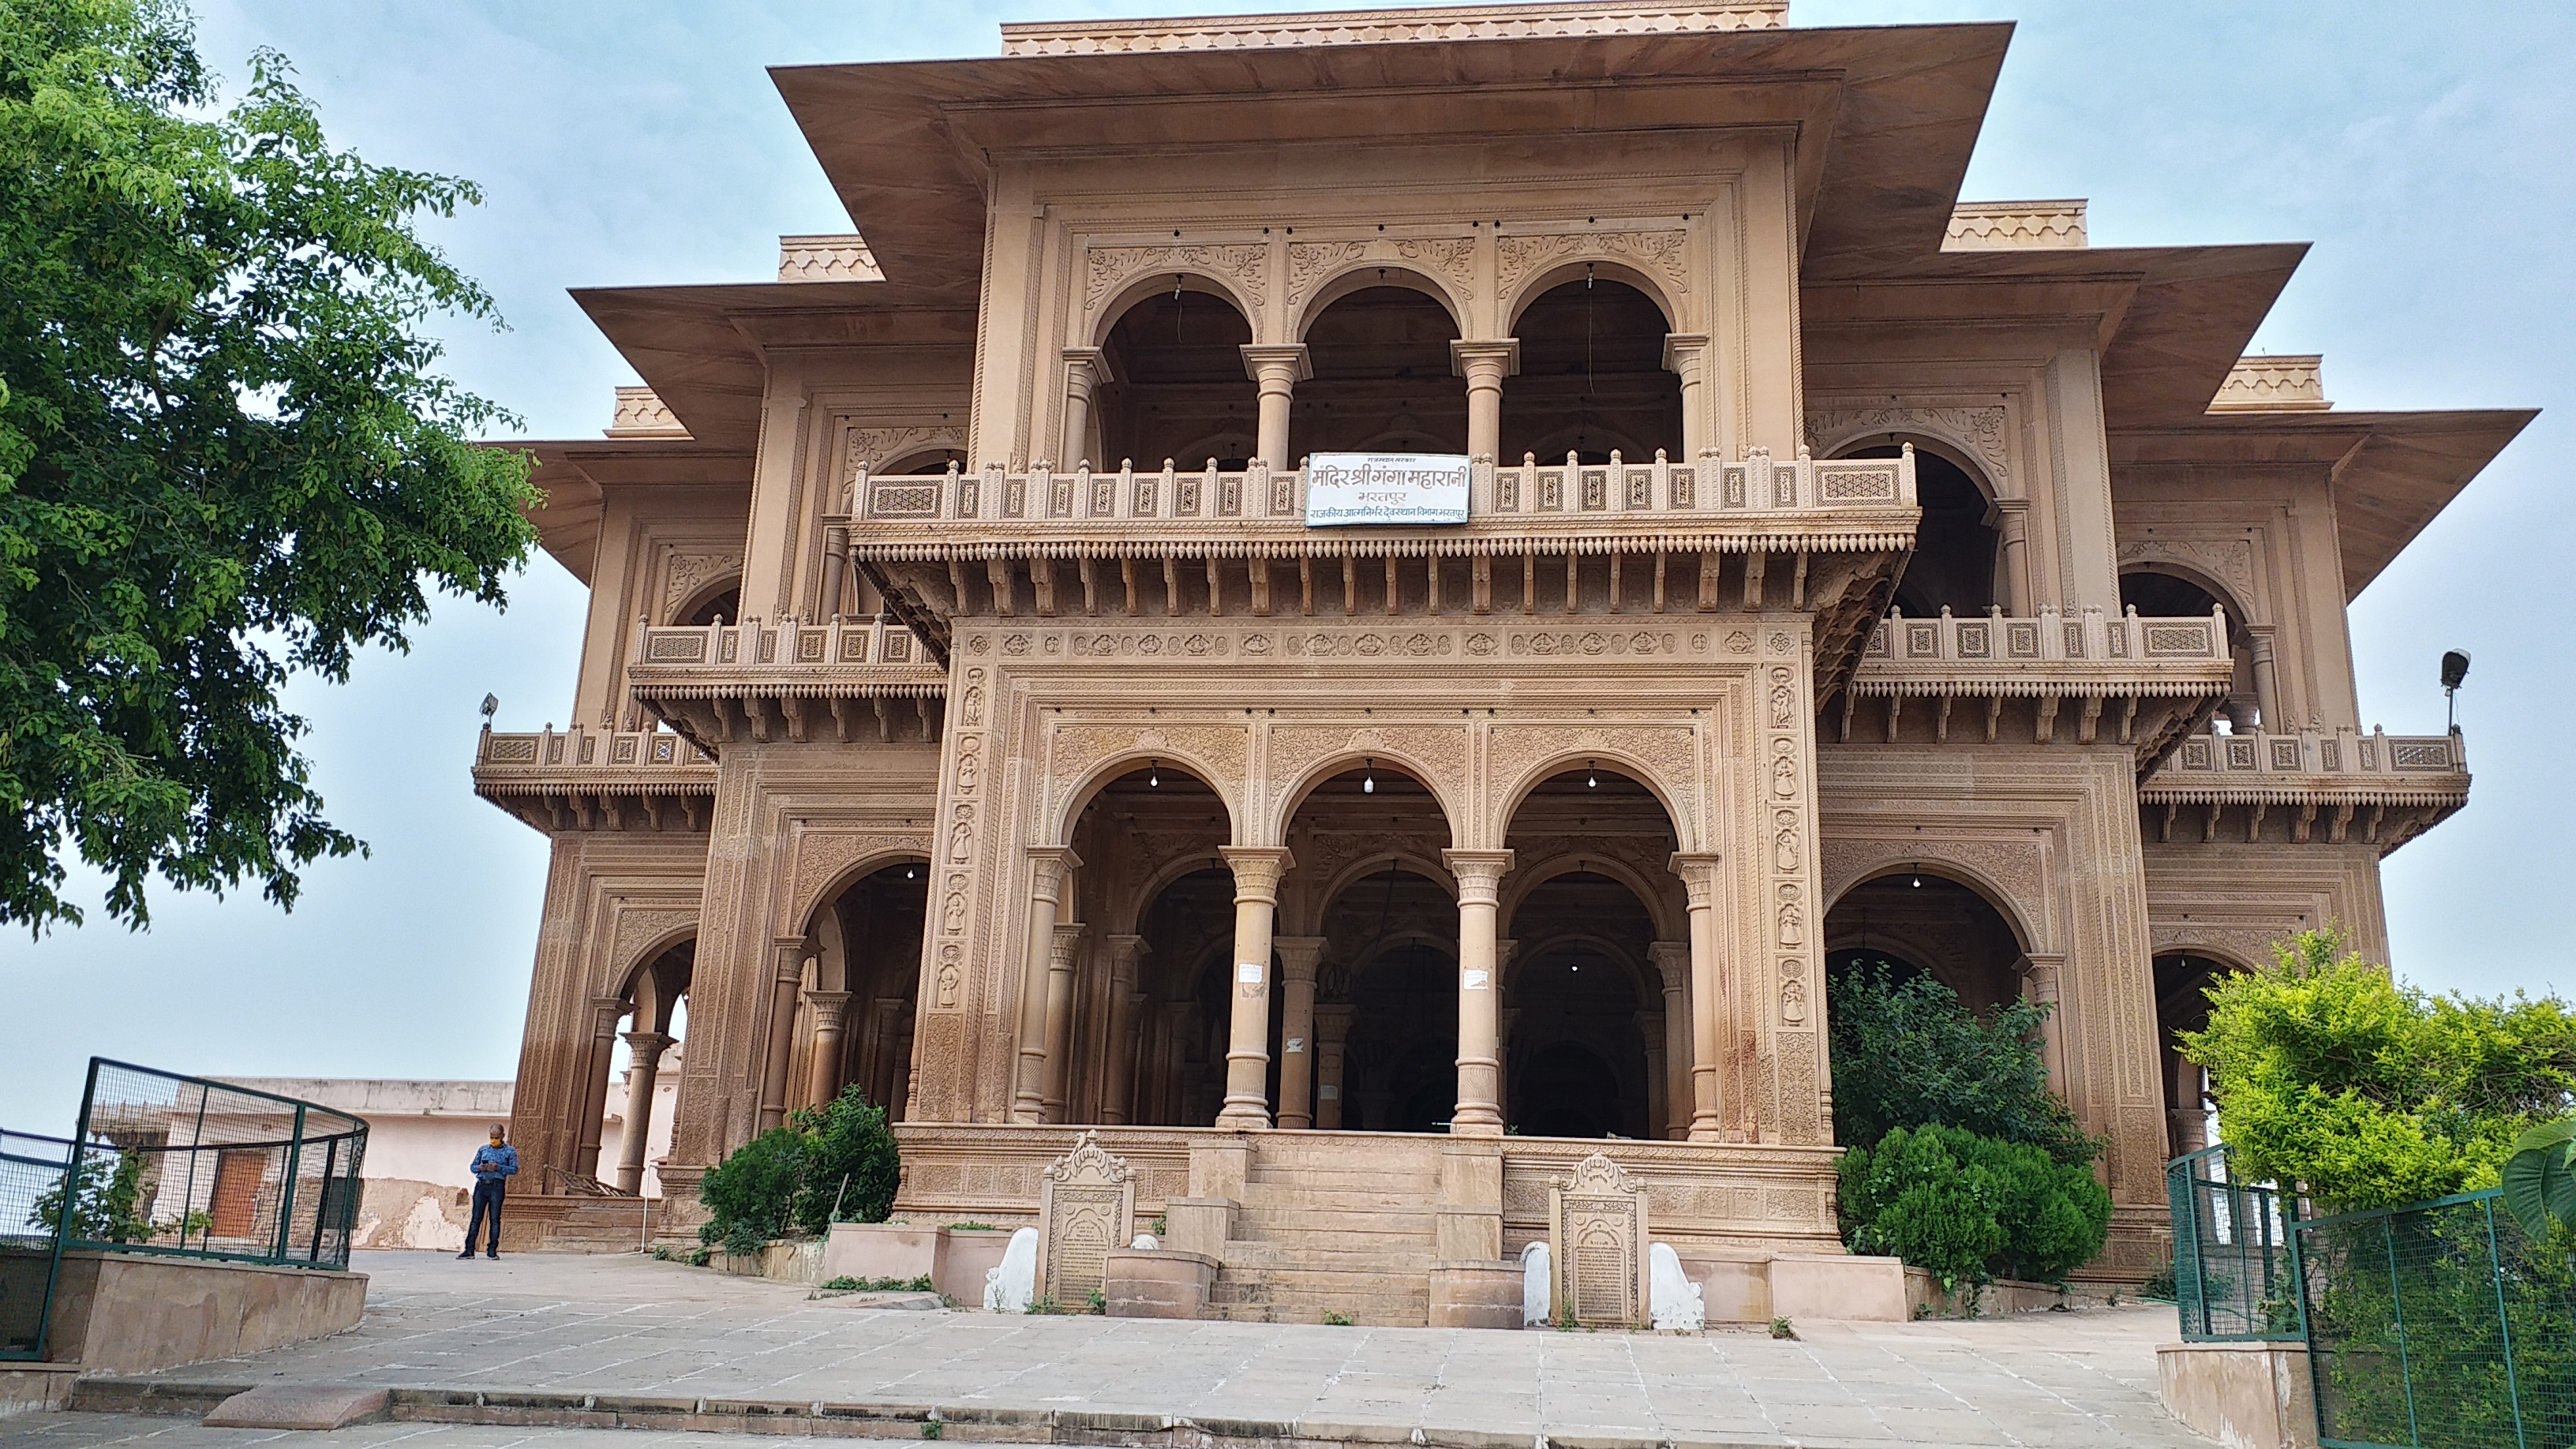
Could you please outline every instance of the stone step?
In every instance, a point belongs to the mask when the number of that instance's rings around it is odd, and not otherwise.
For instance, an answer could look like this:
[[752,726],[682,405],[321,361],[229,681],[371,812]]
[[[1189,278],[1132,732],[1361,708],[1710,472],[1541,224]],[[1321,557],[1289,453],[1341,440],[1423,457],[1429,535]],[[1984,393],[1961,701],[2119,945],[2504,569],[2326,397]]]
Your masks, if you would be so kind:
[[1377,1180],[1355,1179],[1345,1182],[1283,1182],[1278,1184],[1247,1182],[1242,1200],[1247,1205],[1316,1206],[1364,1211],[1385,1209],[1430,1211],[1437,1204],[1436,1188],[1414,1189]]
[[[1429,1209],[1382,1208],[1367,1210],[1329,1203],[1296,1205],[1253,1203],[1240,1208],[1234,1215],[1237,1234],[1249,1237],[1271,1236],[1275,1233],[1298,1235],[1312,1233],[1328,1237],[1339,1232],[1430,1234],[1438,1215]],[[1260,1225],[1266,1232],[1244,1232],[1245,1224]]]
[[1227,1242],[1221,1260],[1227,1271],[1329,1271],[1339,1273],[1372,1272],[1407,1276],[1428,1272],[1434,1260],[1432,1243],[1427,1236],[1419,1241],[1377,1245],[1302,1242],[1286,1243],[1237,1240]]
[[1280,1324],[1319,1324],[1327,1312],[1338,1313],[1353,1326],[1422,1328],[1428,1325],[1428,1300],[1418,1304],[1370,1302],[1356,1299],[1293,1305],[1275,1304],[1209,1303],[1204,1314],[1209,1320]]

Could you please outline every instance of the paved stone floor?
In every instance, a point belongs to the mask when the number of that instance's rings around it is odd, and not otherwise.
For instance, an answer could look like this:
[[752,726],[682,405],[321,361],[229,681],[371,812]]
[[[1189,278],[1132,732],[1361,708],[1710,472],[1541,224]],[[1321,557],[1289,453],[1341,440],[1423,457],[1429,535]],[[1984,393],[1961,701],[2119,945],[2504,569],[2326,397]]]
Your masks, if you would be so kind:
[[[1693,1444],[1839,1446],[1927,1445],[2208,1446],[2157,1405],[2153,1348],[2176,1335],[2171,1308],[2144,1305],[1952,1323],[1799,1325],[1800,1342],[1740,1331],[1685,1335],[1379,1329],[1034,1317],[870,1309],[858,1298],[812,1300],[800,1289],[635,1257],[520,1257],[462,1262],[440,1255],[374,1252],[354,1266],[373,1275],[366,1322],[346,1335],[264,1355],[170,1371],[165,1377],[227,1382],[306,1382],[1124,1412],[1476,1431],[1529,1442],[1541,1434]],[[390,1422],[295,1438],[337,1446],[407,1445],[407,1449],[646,1449],[718,1437],[674,1431],[510,1428]],[[205,1429],[186,1419],[47,1413],[0,1421],[0,1445],[12,1449],[239,1446],[285,1437],[271,1431]]]

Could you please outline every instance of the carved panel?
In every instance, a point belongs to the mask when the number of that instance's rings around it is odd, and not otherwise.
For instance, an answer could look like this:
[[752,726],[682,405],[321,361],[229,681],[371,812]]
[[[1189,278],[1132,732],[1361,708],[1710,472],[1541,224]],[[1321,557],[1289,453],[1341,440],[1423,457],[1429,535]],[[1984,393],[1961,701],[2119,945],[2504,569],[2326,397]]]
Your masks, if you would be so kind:
[[737,551],[675,551],[667,556],[664,570],[663,617],[674,622],[678,611],[693,594],[709,581],[742,573],[743,555]]
[[1604,232],[1506,236],[1500,240],[1499,280],[1507,297],[1521,277],[1559,261],[1596,257],[1628,263],[1660,279],[1676,295],[1690,292],[1687,256],[1687,233],[1675,230]]
[[908,853],[926,857],[929,849],[928,835],[919,831],[876,831],[801,830],[795,838],[789,921],[801,925],[820,904],[821,891],[859,859],[878,853]]
[[677,931],[697,925],[699,913],[692,909],[618,909],[606,963],[613,979],[605,989],[621,988],[624,976],[643,963],[637,958],[646,946]]
[[1085,1131],[1072,1151],[1047,1166],[1041,1175],[1037,1280],[1043,1297],[1068,1308],[1081,1309],[1104,1287],[1106,1253],[1132,1240],[1136,1188],[1134,1171],[1127,1162],[1102,1149],[1094,1132]]
[[1550,1246],[1556,1272],[1555,1299],[1582,1327],[1633,1327],[1645,1319],[1647,1303],[1645,1261],[1648,1238],[1645,1189],[1606,1155],[1595,1153],[1585,1158],[1550,1188]]
[[1903,408],[1897,407],[1809,412],[1804,419],[1807,444],[1817,456],[1825,456],[1852,438],[1881,433],[1915,433],[1939,438],[1969,452],[1986,470],[1990,480],[2000,486],[2011,478],[2008,411],[2002,406],[1975,408],[1953,407]]
[[1357,260],[1364,254],[1365,244],[1359,241],[1331,241],[1327,242],[1295,242],[1288,245],[1288,277],[1286,299],[1292,309],[1299,305],[1323,277],[1344,263]]

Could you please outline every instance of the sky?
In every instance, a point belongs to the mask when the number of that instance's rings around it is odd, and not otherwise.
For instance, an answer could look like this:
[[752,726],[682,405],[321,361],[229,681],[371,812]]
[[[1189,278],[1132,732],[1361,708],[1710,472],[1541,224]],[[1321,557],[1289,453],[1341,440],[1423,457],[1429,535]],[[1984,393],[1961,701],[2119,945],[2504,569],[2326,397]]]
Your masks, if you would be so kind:
[[[2445,720],[2435,661],[2446,647],[2475,655],[2458,707],[2476,783],[2468,809],[2388,859],[2383,874],[2395,968],[2409,981],[2439,990],[2576,994],[2554,911],[2576,876],[2575,752],[2555,742],[2576,701],[2576,632],[2526,614],[2576,557],[2576,516],[2562,502],[2576,398],[2568,344],[2576,301],[2576,93],[2562,73],[2576,46],[2576,6],[2396,3],[2265,0],[2113,6],[2090,0],[1793,0],[1797,26],[2012,20],[2018,27],[1963,194],[1966,199],[2088,198],[2096,246],[2308,240],[2317,244],[2249,350],[2325,354],[2326,393],[2342,408],[2543,407],[2544,415],[2368,589],[2351,611],[2364,720],[2397,733],[2439,733]],[[496,0],[200,0],[199,44],[211,66],[237,84],[259,46],[284,52],[334,140],[374,162],[471,177],[485,204],[422,230],[497,296],[509,330],[440,326],[452,376],[519,414],[528,437],[592,437],[608,422],[612,387],[638,380],[565,295],[568,286],[762,280],[774,275],[776,236],[850,228],[764,71],[765,65],[993,55],[999,21],[1209,12],[1196,2],[782,0],[760,5]],[[545,872],[545,839],[470,793],[477,704],[495,693],[504,730],[566,721],[585,591],[542,554],[513,586],[507,612],[445,599],[406,656],[369,653],[344,688],[302,682],[290,692],[331,818],[371,844],[369,857],[313,865],[292,914],[247,891],[222,900],[156,888],[146,933],[107,920],[0,943],[0,1125],[57,1134],[69,1130],[87,1056],[98,1054],[201,1074],[496,1078],[514,1075]]]

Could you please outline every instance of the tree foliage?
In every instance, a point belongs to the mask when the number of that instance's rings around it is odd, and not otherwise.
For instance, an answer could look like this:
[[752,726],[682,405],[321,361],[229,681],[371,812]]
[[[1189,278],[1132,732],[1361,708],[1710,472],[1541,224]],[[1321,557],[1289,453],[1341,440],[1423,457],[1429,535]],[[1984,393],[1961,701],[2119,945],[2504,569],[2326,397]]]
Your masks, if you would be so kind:
[[1832,985],[1832,1064],[1837,1138],[1848,1146],[1869,1146],[1896,1129],[1940,1124],[2004,1141],[2038,1146],[2063,1163],[2090,1163],[2099,1153],[2099,1144],[2084,1134],[2065,1101],[2050,1090],[2039,1041],[2050,1007],[2018,1000],[2001,1003],[1982,1021],[1964,1007],[1950,987],[1925,975],[1895,981],[1883,963],[1843,973]]
[[2183,1038],[2187,1056],[2211,1071],[2223,1138],[2248,1179],[2295,1183],[2332,1210],[2393,1206],[2495,1185],[2518,1136],[2533,1125],[2567,1115],[2576,1101],[2576,1014],[2556,998],[2495,1000],[2429,995],[2399,984],[2384,967],[2366,962],[2332,931],[2307,931],[2278,944],[2269,967],[2225,977],[2209,988],[2209,1026]]
[[81,916],[59,893],[69,849],[109,876],[108,912],[143,925],[147,877],[218,892],[254,878],[272,901],[292,906],[301,865],[363,848],[324,817],[279,688],[297,670],[345,681],[355,650],[372,641],[403,649],[432,588],[494,602],[530,544],[526,460],[470,442],[504,414],[429,370],[440,350],[419,329],[437,313],[497,321],[489,298],[414,234],[411,221],[480,200],[468,182],[374,165],[331,147],[280,55],[255,55],[246,93],[223,111],[184,14],[167,0],[0,0],[0,919],[40,930]]

